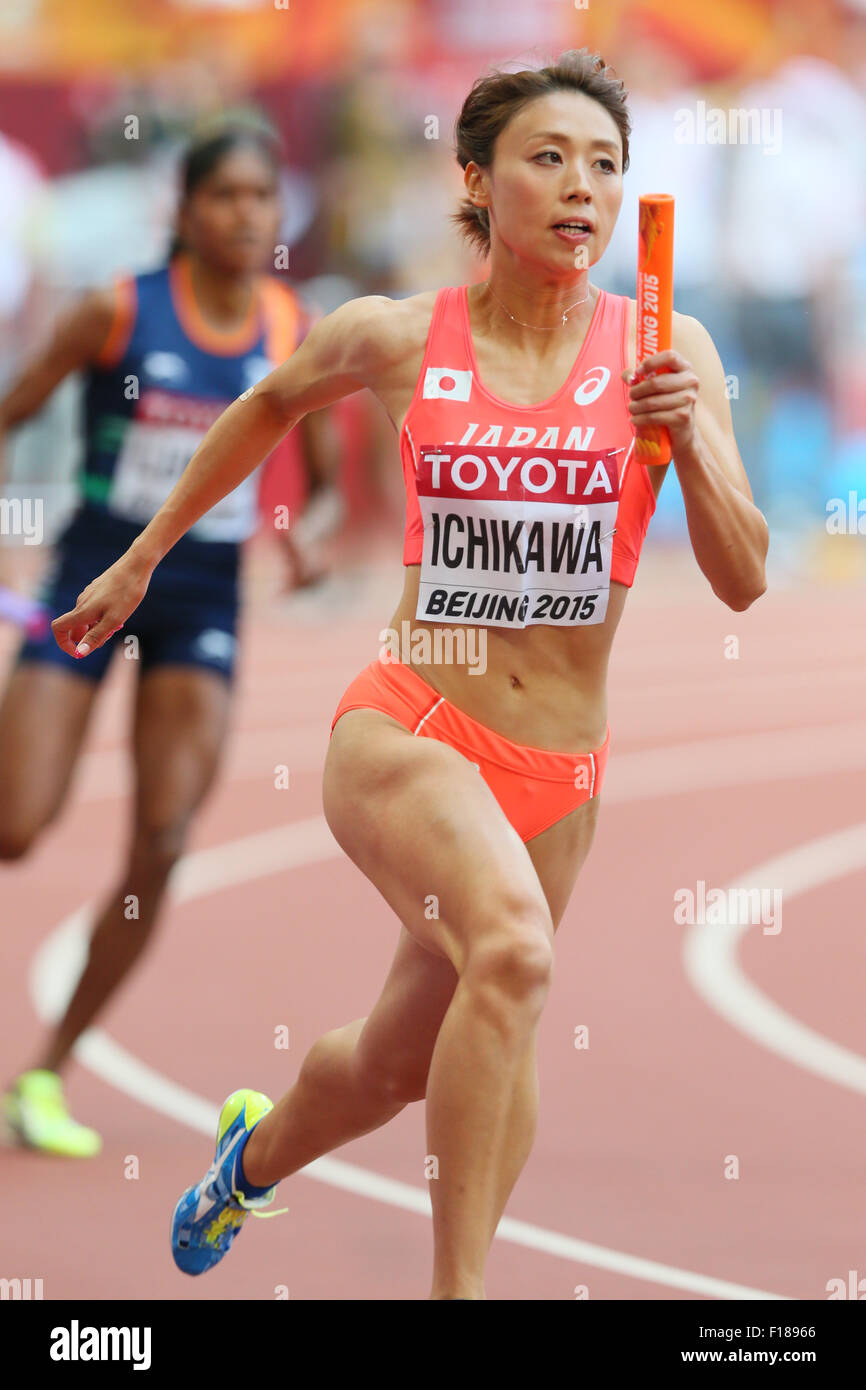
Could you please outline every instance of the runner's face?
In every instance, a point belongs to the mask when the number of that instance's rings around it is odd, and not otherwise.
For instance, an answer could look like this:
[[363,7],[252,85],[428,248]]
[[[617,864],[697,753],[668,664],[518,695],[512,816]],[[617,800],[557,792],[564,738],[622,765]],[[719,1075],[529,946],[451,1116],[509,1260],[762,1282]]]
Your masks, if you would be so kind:
[[[597,263],[610,240],[622,202],[622,143],[616,124],[606,108],[581,92],[559,91],[534,100],[519,110],[497,138],[492,168],[484,175],[490,200],[491,243],[495,254],[497,240],[517,257],[549,270],[571,271]],[[567,240],[553,229],[562,220],[590,220],[593,229],[580,240]]]
[[279,201],[276,174],[267,161],[254,149],[241,146],[227,153],[212,172],[198,185],[186,200],[179,219],[179,229],[184,240],[191,250],[216,267],[230,273],[260,271],[272,266],[279,225]]

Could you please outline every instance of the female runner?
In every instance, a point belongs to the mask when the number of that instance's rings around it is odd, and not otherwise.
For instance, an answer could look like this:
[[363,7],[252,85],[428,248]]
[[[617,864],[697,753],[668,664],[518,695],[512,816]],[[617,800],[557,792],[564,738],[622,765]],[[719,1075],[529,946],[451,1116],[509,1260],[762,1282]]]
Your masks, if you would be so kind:
[[[605,671],[664,468],[644,469],[630,459],[634,424],[667,426],[696,561],[722,603],[741,612],[764,591],[768,534],[738,455],[718,356],[706,329],[677,314],[674,347],[634,365],[634,301],[601,292],[575,261],[598,262],[620,209],[629,132],[625,90],[601,59],[582,49],[537,72],[495,73],[475,83],[457,122],[457,153],[468,193],[458,220],[491,260],[488,283],[425,293],[396,302],[377,296],[349,302],[318,323],[294,357],[224,412],[167,501],[128,552],[52,624],[67,653],[94,651],[136,609],[163,557],[305,413],[365,386],[383,402],[398,432],[408,493],[404,592],[390,628],[408,632],[417,663],[374,661],[350,686],[337,709],[324,776],[325,817],[340,844],[392,907],[403,925],[390,973],[371,1014],[323,1036],[308,1052],[295,1084],[275,1107],[258,1091],[235,1091],[222,1106],[213,1165],[177,1203],[172,1224],[172,1251],[179,1268],[196,1275],[220,1260],[249,1212],[272,1202],[275,1184],[319,1156],[385,1123],[409,1102],[426,1098],[427,1147],[439,1170],[431,1185],[435,1249],[431,1298],[483,1299],[485,1260],[501,1214],[533,1143],[537,1112],[536,1035],[551,978],[554,935],[592,841],[608,750]],[[450,632],[456,648],[474,624],[486,637],[486,667],[431,660],[424,643]]]
[[[207,430],[229,402],[291,355],[309,327],[309,315],[292,291],[262,270],[272,263],[279,225],[279,154],[269,135],[244,127],[229,127],[202,138],[186,154],[175,244],[167,266],[88,294],[60,323],[48,348],[27,367],[0,405],[0,424],[8,429],[31,416],[68,372],[85,371],[85,453],[79,507],[58,543],[42,600],[51,613],[72,605],[92,574],[121,556],[168,495]],[[131,634],[118,634],[85,666],[60,650],[48,629],[23,641],[0,706],[0,860],[19,860],[61,810],[101,682],[117,645],[140,663],[132,741],[135,764],[134,820],[124,868],[96,919],[87,962],[69,1007],[30,1068],[13,1081],[2,1101],[5,1122],[19,1142],[56,1153],[83,1156],[99,1151],[100,1136],[68,1115],[59,1074],[76,1040],[132,968],[153,933],[167,881],[217,770],[230,712],[238,612],[240,546],[257,528],[257,481],[251,476],[176,547],[139,611]],[[329,471],[327,421],[309,415],[304,451],[319,478]],[[304,580],[296,547],[285,547],[295,578]]]

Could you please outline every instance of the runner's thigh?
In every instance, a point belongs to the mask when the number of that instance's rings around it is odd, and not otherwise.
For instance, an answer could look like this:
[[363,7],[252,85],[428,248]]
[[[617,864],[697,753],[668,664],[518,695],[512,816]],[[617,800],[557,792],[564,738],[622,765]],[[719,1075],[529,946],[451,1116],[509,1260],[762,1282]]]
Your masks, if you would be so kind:
[[231,704],[231,686],[221,675],[194,666],[164,665],[143,674],[139,682],[135,713],[134,742],[136,766],[136,822],[139,828],[183,832],[192,813],[197,809],[214,780],[225,741]]
[[23,662],[13,668],[0,703],[0,839],[12,846],[26,848],[35,835],[53,819],[62,807],[99,687],[98,683],[82,675],[73,674],[51,663]]
[[526,847],[546,896],[555,927],[558,928],[570,899],[579,874],[588,856],[594,837],[600,811],[600,796],[595,796],[543,832],[526,843]]
[[472,763],[444,743],[413,736],[395,720],[375,710],[349,710],[338,722],[331,737],[323,786],[325,816],[337,842],[371,881],[420,945],[444,954],[461,974],[469,953],[484,938],[520,936],[523,941],[552,940],[553,930],[549,909],[528,852]]

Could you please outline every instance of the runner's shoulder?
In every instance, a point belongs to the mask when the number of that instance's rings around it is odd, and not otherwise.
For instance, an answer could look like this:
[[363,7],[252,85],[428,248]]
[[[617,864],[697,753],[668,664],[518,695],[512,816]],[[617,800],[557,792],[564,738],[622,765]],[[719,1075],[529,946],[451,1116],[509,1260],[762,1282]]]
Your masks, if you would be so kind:
[[121,288],[117,281],[83,290],[76,299],[69,304],[66,311],[66,320],[89,326],[90,330],[98,335],[100,331],[108,332],[118,311],[118,305],[121,294]]
[[61,309],[51,331],[51,336],[44,350],[46,356],[64,361],[69,367],[82,366],[95,360],[119,319],[122,308],[120,288],[116,283],[90,288],[83,291]]
[[711,334],[704,324],[694,317],[673,310],[672,317],[672,343],[675,348],[685,354],[690,350],[716,350]]
[[[711,335],[703,323],[692,316],[673,310],[671,328],[671,343],[673,348],[686,356],[691,351],[716,351]],[[623,296],[627,299],[631,342],[634,346],[637,313],[637,303],[634,297]]]
[[364,296],[348,301],[321,320],[317,330],[335,350],[339,350],[344,362],[362,376],[375,375],[423,349],[428,333],[437,291],[426,291],[400,300],[380,295]]

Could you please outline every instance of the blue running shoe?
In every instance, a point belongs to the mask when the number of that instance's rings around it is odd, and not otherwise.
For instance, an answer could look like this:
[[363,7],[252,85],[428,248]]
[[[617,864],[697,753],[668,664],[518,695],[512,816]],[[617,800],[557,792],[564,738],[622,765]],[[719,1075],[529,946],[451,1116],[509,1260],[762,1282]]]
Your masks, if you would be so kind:
[[274,1107],[268,1096],[253,1090],[242,1089],[232,1093],[223,1104],[218,1121],[216,1154],[213,1163],[203,1179],[184,1193],[174,1210],[171,1232],[172,1255],[178,1268],[189,1275],[199,1275],[217,1264],[227,1252],[250,1212],[255,1216],[268,1217],[282,1214],[289,1209],[272,1212],[258,1210],[273,1201],[276,1187],[269,1189],[263,1195],[251,1198],[244,1195],[239,1182],[239,1159],[247,1139],[257,1123]]

